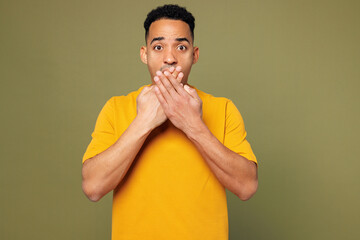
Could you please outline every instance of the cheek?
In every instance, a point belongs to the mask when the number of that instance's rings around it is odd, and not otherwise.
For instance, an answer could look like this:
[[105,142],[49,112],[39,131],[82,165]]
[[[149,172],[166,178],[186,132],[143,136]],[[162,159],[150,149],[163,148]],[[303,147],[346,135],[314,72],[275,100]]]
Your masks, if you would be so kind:
[[183,72],[188,74],[190,72],[192,65],[192,59],[190,60],[189,58],[189,60],[185,62],[182,64]]
[[153,65],[158,65],[162,63],[162,56],[159,54],[152,54],[148,56],[148,64]]

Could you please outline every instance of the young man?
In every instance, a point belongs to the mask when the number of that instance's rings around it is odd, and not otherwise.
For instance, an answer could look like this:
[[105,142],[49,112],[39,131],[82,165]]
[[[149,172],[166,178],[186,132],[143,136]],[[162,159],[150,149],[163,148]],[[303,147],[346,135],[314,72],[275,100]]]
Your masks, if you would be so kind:
[[112,239],[228,239],[228,220],[225,187],[244,200],[248,200],[257,190],[257,161],[246,138],[243,121],[239,112],[230,100],[223,98],[217,98],[191,87],[187,83],[192,65],[198,61],[199,49],[194,46],[194,19],[191,13],[176,5],[165,5],[150,12],[144,24],[146,34],[146,45],[141,48],[140,53],[141,59],[148,67],[152,81],[151,85],[143,87],[125,96],[113,97],[104,106],[99,116],[89,145],[83,158],[83,190],[90,200],[97,201],[113,189]]

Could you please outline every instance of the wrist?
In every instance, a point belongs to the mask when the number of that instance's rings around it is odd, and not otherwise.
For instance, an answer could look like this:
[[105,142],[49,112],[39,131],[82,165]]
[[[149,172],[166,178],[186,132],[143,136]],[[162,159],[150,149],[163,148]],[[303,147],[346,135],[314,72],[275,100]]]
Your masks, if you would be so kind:
[[140,134],[142,134],[146,135],[150,134],[154,127],[150,126],[146,120],[147,119],[142,118],[141,116],[137,115],[133,121],[132,124],[137,130]]
[[202,120],[201,118],[191,127],[187,129],[189,130],[185,132],[185,133],[190,140],[193,141],[197,141],[197,139],[202,137],[203,135],[208,133],[209,131],[208,127],[206,125]]

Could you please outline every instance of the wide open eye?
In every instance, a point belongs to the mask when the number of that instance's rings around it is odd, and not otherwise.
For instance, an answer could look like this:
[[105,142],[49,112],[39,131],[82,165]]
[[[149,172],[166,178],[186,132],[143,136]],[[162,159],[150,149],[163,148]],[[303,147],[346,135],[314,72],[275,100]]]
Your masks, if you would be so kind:
[[183,45],[179,45],[178,48],[180,51],[184,51],[188,48],[187,47]]
[[156,45],[152,48],[157,51],[158,51],[162,50],[162,46],[160,45]]

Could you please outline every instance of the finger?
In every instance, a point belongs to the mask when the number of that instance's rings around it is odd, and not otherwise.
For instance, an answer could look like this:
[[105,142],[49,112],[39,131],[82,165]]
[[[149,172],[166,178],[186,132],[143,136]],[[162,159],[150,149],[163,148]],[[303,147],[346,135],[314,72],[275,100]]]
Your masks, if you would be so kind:
[[145,86],[142,90],[139,95],[143,95],[150,91],[152,88],[152,86]]
[[160,103],[164,109],[167,108],[167,104],[166,100],[163,96],[158,86],[155,86],[154,89],[156,95]]
[[164,72],[166,73],[164,73],[167,78],[172,85],[174,89],[175,89],[177,93],[181,94],[184,91],[182,86],[181,85],[179,81],[177,81],[176,77],[175,79],[173,75],[166,71]]
[[182,72],[180,72],[178,76],[177,80],[180,84],[180,85],[182,88],[181,92],[180,90],[179,93],[180,94],[183,96],[188,96],[189,94],[185,91],[184,86],[184,84],[182,82],[183,76],[184,78],[184,73]]
[[154,79],[154,83],[155,81],[156,86],[159,90],[160,92],[166,100],[170,100],[171,98],[170,94],[166,88],[165,87],[162,81],[159,76],[155,76]]
[[181,66],[176,66],[178,67],[174,68],[174,72],[173,70],[172,74],[176,80],[178,76],[182,69]]
[[173,67],[166,68],[162,68],[160,71],[163,73],[165,73],[165,71],[167,71],[171,73],[176,79],[177,77],[179,72],[177,72],[175,67],[171,66]]
[[165,71],[163,71],[163,73],[167,70],[168,71],[176,78],[177,74],[179,74],[175,71],[175,67],[171,66],[173,67],[168,68],[170,69],[165,69]]
[[177,81],[180,83],[182,83],[182,80],[184,76],[184,74],[185,73],[181,72],[178,74]]
[[[167,71],[164,72],[167,74],[163,74],[163,73],[159,71],[156,73],[160,79],[161,82],[164,87],[168,92],[170,94],[175,94],[175,92],[176,92],[174,87],[170,80],[169,81],[169,76],[171,76],[171,74]],[[160,90],[162,90],[161,87]]]
[[186,92],[194,98],[197,99],[199,99],[199,97],[195,89],[190,87],[189,85],[185,85],[184,88]]
[[181,66],[177,66],[175,70],[176,70],[179,74],[182,70]]
[[177,66],[176,68],[173,66],[169,67],[167,67],[161,68],[160,72],[161,70],[164,74],[165,71],[169,71],[174,77],[175,79],[177,78],[179,73],[180,73],[182,69],[181,66]]

